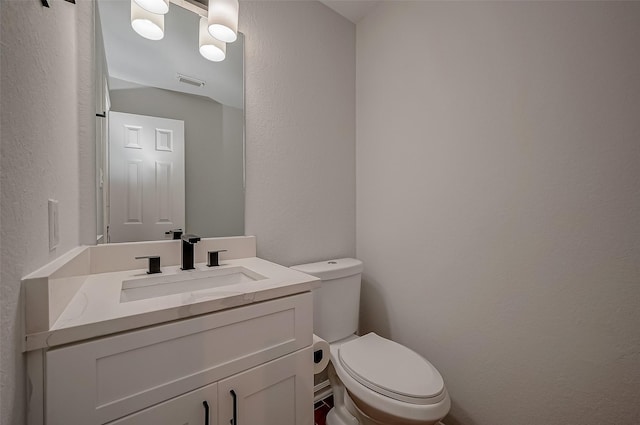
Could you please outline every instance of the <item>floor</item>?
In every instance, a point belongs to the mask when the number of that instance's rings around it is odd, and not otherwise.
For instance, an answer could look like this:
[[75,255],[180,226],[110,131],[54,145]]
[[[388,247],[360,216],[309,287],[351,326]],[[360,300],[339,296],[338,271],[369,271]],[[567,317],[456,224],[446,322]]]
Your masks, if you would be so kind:
[[314,418],[315,425],[326,425],[326,416],[329,411],[333,406],[333,396],[329,396],[329,397],[321,401],[316,402],[314,405]]

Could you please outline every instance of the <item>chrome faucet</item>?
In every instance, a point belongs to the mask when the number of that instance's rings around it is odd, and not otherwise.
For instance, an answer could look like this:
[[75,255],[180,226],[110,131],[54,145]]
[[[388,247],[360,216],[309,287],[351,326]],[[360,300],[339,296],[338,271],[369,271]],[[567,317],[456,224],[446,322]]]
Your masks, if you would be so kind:
[[182,255],[181,253],[182,261],[182,270],[189,270],[194,269],[194,245],[202,239],[199,236],[191,234],[184,234],[181,236],[182,242]]

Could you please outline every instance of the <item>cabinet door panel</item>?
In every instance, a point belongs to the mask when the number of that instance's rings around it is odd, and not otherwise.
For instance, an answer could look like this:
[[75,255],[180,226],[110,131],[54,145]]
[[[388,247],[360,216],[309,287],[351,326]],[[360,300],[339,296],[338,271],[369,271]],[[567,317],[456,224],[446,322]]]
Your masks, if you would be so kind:
[[237,405],[235,425],[313,425],[313,353],[310,347],[289,355],[254,368],[219,382],[219,415],[218,419],[220,424],[231,424],[234,417],[233,398],[231,391],[235,392]]
[[[155,406],[110,423],[109,425],[217,425],[217,385],[215,383],[167,401]],[[207,402],[208,410],[204,406],[203,402]]]

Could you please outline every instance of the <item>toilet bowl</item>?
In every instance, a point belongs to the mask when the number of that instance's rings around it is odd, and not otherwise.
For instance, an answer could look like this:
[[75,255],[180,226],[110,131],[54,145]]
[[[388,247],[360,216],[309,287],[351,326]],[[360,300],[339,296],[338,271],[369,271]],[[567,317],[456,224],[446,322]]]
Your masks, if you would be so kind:
[[372,333],[362,336],[354,335],[357,330],[362,266],[359,260],[347,258],[297,266],[291,268],[321,278],[322,286],[314,292],[314,333],[329,342],[331,357],[329,367],[329,377],[334,397],[334,407],[327,416],[327,425],[436,425],[450,410],[450,399],[441,376],[435,367],[424,358],[407,347]]
[[[408,348],[372,333],[360,337],[354,336],[330,344],[331,362],[330,378],[334,393],[335,414],[328,418],[328,425],[352,425],[349,416],[355,417],[360,425],[430,425],[435,424],[447,414],[450,408],[450,399],[440,374],[428,361]],[[338,391],[341,400],[336,400],[334,388],[343,386],[346,391]],[[349,415],[339,411],[341,402]]]

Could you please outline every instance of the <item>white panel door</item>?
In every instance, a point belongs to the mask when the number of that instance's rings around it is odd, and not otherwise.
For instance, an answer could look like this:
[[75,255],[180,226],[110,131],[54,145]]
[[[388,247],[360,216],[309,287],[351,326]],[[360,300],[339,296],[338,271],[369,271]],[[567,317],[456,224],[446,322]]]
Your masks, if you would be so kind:
[[218,420],[219,424],[246,425],[313,425],[313,356],[312,347],[304,349],[249,370],[218,382]]
[[142,241],[163,239],[166,231],[185,227],[184,121],[116,112],[109,112],[109,177],[110,181],[109,242],[119,242]]

